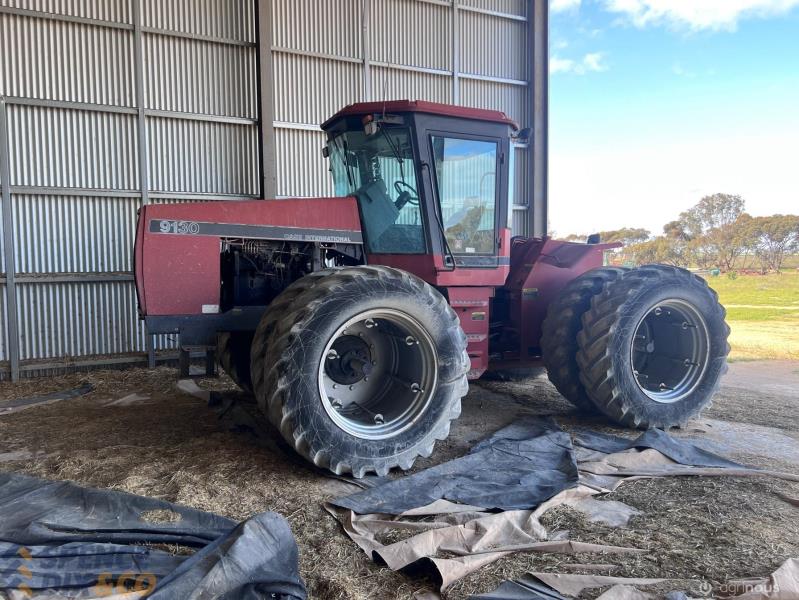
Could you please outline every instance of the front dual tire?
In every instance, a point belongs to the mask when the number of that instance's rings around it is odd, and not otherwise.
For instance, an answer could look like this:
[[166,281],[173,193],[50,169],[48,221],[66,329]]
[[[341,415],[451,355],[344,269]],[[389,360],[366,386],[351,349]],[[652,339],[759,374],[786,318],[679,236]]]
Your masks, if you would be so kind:
[[301,455],[319,467],[360,477],[371,471],[384,476],[392,467],[410,468],[417,457],[431,455],[435,442],[447,437],[451,422],[460,415],[461,399],[466,393],[469,364],[465,337],[456,315],[440,292],[409,273],[381,266],[363,266],[324,271],[301,279],[283,292],[265,313],[255,335],[251,360],[252,381],[258,404],[288,443]]

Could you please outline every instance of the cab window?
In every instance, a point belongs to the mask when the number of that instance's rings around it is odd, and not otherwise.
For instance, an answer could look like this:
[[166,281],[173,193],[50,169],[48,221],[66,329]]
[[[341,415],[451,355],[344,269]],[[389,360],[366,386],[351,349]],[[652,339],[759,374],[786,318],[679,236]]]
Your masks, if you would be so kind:
[[369,135],[359,130],[345,132],[332,139],[328,147],[335,188],[337,196],[354,195],[358,200],[367,248],[369,253],[410,254],[420,254],[427,251],[416,176],[414,149],[410,130],[405,127],[381,127],[376,133]]
[[431,136],[437,188],[446,239],[450,250],[453,254],[478,255],[495,255],[495,221],[497,198],[497,142],[490,141],[439,136]]

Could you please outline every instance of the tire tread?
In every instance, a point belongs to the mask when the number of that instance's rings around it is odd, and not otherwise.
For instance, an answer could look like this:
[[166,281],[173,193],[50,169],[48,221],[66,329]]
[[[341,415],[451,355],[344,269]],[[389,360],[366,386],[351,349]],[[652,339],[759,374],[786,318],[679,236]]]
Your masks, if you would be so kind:
[[[644,416],[621,391],[617,374],[613,370],[611,352],[611,339],[618,324],[620,314],[627,302],[644,288],[678,280],[685,285],[697,287],[710,294],[714,302],[714,314],[704,316],[708,318],[719,318],[723,321],[726,315],[724,307],[719,303],[717,294],[704,279],[683,268],[666,265],[651,264],[628,271],[592,299],[591,306],[582,317],[582,329],[577,337],[579,349],[576,357],[581,381],[594,404],[606,415],[618,423],[633,428],[667,427],[675,425]],[[727,370],[726,359],[704,405],[697,405],[684,415],[680,424],[683,424],[708,407],[720,384],[721,377]],[[726,355],[729,351],[729,345],[726,340],[730,330],[724,321]]]

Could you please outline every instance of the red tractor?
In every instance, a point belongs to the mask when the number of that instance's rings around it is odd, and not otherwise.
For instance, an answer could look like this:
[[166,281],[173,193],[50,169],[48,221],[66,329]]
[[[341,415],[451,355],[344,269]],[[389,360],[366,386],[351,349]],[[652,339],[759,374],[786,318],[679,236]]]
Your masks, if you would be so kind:
[[601,412],[617,423],[632,427],[668,427],[684,423],[708,404],[726,367],[728,329],[723,308],[703,279],[676,267],[649,265],[634,269],[603,267],[604,253],[616,244],[580,243],[511,236],[508,198],[512,179],[511,139],[519,135],[517,125],[501,112],[422,102],[394,101],[350,105],[322,125],[337,197],[145,206],[140,212],[135,247],[135,269],[139,308],[150,333],[179,333],[181,348],[216,346],[221,366],[243,389],[252,391],[266,416],[298,453],[319,466],[359,477],[370,471],[383,475],[392,467],[410,468],[419,455],[430,456],[436,440],[446,439],[471,380],[488,372],[520,370],[543,365],[556,388],[581,410]]

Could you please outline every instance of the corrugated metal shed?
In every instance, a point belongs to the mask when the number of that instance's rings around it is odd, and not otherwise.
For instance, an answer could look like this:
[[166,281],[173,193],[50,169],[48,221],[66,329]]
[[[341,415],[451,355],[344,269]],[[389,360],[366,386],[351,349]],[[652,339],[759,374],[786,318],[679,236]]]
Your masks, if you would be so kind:
[[[423,99],[503,110],[523,124],[533,124],[533,38],[544,41],[536,56],[545,57],[545,32],[532,34],[546,16],[545,0],[189,0],[0,0],[0,189],[2,193],[0,269],[0,376],[44,373],[69,367],[139,360],[173,343],[165,337],[150,341],[136,315],[131,253],[137,208],[143,204],[213,198],[243,198],[329,195],[332,187],[320,151],[324,140],[318,124],[343,105],[362,100],[389,98]],[[520,145],[517,149],[513,221],[516,233],[528,233],[533,164],[532,151]],[[545,88],[536,97],[545,102]]]
[[[266,97],[264,114],[272,116],[277,159],[276,169],[270,172],[270,165],[265,165],[266,191],[280,197],[331,193],[331,184],[323,174],[326,164],[317,157],[323,140],[318,125],[343,105],[359,101],[400,98],[428,100],[503,110],[522,124],[532,124],[530,50],[529,41],[534,0],[307,0],[275,0],[261,3],[267,12],[261,37],[269,38],[271,52],[266,54],[266,69],[274,74]],[[518,168],[514,222],[517,233],[527,234],[527,205],[530,168]],[[526,165],[530,163],[524,147],[517,147],[516,165]],[[305,165],[300,171],[294,165]]]

